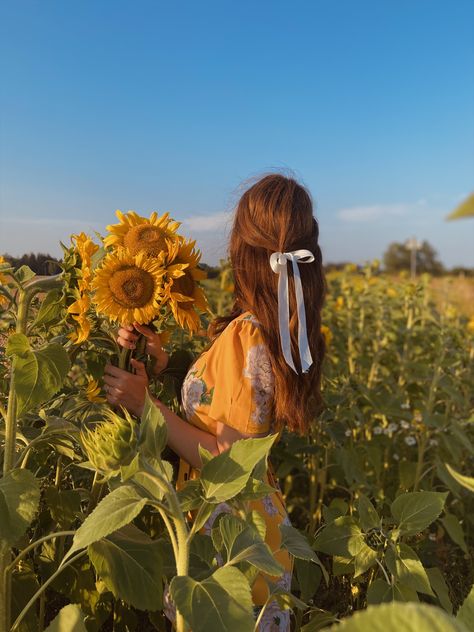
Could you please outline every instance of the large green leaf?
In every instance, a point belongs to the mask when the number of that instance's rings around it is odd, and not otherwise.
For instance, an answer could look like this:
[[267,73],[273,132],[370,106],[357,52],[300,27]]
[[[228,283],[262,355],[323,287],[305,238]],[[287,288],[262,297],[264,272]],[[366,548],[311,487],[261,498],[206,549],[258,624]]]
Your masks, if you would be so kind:
[[33,327],[47,324],[59,319],[62,309],[62,303],[61,298],[62,292],[58,289],[53,289],[47,293],[46,297],[42,301],[35,319],[33,323]]
[[290,525],[280,524],[279,527],[281,534],[281,547],[287,550],[296,558],[315,562],[320,567],[326,582],[328,582],[328,574],[326,569],[315,552],[311,547],[306,537],[294,527]]
[[374,528],[379,528],[381,520],[376,511],[373,505],[369,499],[363,494],[361,494],[358,500],[357,507],[361,526],[364,531],[367,532]]
[[432,590],[427,573],[418,557],[411,547],[403,543],[396,545],[395,550],[389,548],[385,555],[385,561],[389,570],[396,578],[397,582],[407,586],[417,591],[431,596],[435,596]]
[[66,557],[70,557],[72,553],[88,546],[130,523],[140,512],[147,502],[146,498],[141,497],[133,487],[129,485],[123,485],[110,492],[97,506],[75,533],[72,545]]
[[13,469],[0,480],[0,542],[10,547],[14,545],[24,534],[38,511],[40,492],[39,482],[29,470],[23,469]]
[[408,602],[411,601],[418,602],[419,598],[416,591],[406,586],[396,582],[393,584],[388,584],[385,580],[378,578],[371,582],[367,592],[367,604],[372,605],[396,601]]
[[146,457],[150,457],[154,459],[159,459],[161,454],[167,443],[167,425],[162,413],[152,399],[146,390],[145,402],[143,412],[141,416],[140,435],[138,444],[140,452]]
[[230,515],[224,515],[219,521],[219,527],[224,545],[227,553],[226,564],[236,564],[243,561],[247,562],[254,566],[260,570],[274,576],[281,576],[284,569],[275,559],[269,547],[261,538],[256,531],[249,526],[243,525],[237,517]]
[[443,509],[447,495],[447,493],[422,491],[401,494],[394,500],[391,506],[391,512],[396,521],[401,532],[406,535],[413,535],[422,531],[432,523],[440,514]]
[[364,536],[360,528],[351,516],[341,516],[324,527],[315,539],[314,548],[324,553],[331,555],[338,555],[344,557],[355,557],[364,543]]
[[246,486],[253,469],[259,461],[268,454],[277,436],[273,434],[263,438],[245,439],[237,441],[228,449],[204,464],[200,477],[206,499],[214,503],[222,502],[234,497]]
[[84,623],[84,616],[80,608],[77,604],[70,604],[63,607],[55,618],[45,630],[45,632],[87,632],[87,629]]
[[449,595],[449,590],[442,573],[438,567],[434,567],[425,569],[432,587],[442,607],[450,614],[452,614],[453,607]]
[[332,632],[432,632],[468,632],[466,628],[438,607],[420,603],[396,603],[369,606],[366,610],[359,611],[350,617],[344,619],[338,624],[326,629]]
[[470,477],[465,475],[463,475],[458,472],[448,464],[446,462],[445,466],[451,476],[463,487],[467,489],[472,492],[474,492],[474,477]]
[[68,354],[60,344],[52,343],[39,350],[31,350],[27,336],[18,333],[10,336],[7,346],[7,353],[14,356],[13,367],[15,375],[15,382],[18,411],[18,415],[27,412],[52,397],[60,388],[70,368],[70,362]]
[[357,553],[354,558],[354,577],[358,577],[360,575],[364,573],[375,564],[377,559],[378,555],[377,551],[368,546],[365,542],[361,542],[360,547]]
[[446,513],[444,517],[441,520],[441,521],[449,536],[465,553],[468,553],[468,549],[466,543],[462,526],[460,523],[458,518],[454,514]]
[[159,550],[154,541],[145,533],[133,525],[128,525],[92,544],[88,548],[89,557],[92,562],[97,573],[114,596],[139,609],[154,611],[160,609],[162,605],[162,565]]
[[465,625],[467,630],[472,631],[473,627],[474,617],[474,585],[465,600],[459,609],[456,617],[457,621]]
[[220,568],[213,573],[211,577],[199,582],[187,576],[177,576],[172,579],[170,586],[171,596],[179,611],[184,617],[193,632],[209,632],[209,630],[232,632],[253,632],[255,623],[252,612],[253,604],[249,585],[243,573],[235,567],[229,566]]

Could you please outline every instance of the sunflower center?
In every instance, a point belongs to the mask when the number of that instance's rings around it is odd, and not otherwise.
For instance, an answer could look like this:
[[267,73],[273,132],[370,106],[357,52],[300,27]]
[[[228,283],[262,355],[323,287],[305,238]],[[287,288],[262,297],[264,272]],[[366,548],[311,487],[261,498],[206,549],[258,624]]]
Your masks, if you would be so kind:
[[[195,286],[195,282],[191,275],[186,274],[174,280],[173,286],[173,290],[183,295],[192,297],[194,293]],[[180,301],[178,306],[182,309],[190,309],[193,305],[193,301]]]
[[166,249],[165,232],[160,228],[146,224],[131,227],[124,237],[124,244],[131,254],[135,255],[141,252],[151,255],[156,256],[161,252]]
[[149,303],[153,296],[155,284],[153,276],[148,272],[142,269],[134,267],[125,267],[114,272],[109,279],[109,286],[114,299],[121,305],[128,308],[139,308]]

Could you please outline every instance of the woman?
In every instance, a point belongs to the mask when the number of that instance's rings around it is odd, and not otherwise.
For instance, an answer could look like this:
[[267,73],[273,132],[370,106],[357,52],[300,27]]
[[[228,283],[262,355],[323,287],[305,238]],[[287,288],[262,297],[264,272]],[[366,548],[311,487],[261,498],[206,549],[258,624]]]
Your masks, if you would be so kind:
[[[275,173],[261,178],[243,194],[236,208],[229,252],[235,280],[235,302],[230,316],[217,318],[208,331],[214,343],[191,365],[183,385],[182,400],[186,421],[155,400],[168,425],[168,445],[181,457],[177,486],[181,486],[185,480],[198,476],[202,465],[198,450],[199,444],[215,455],[229,448],[234,441],[246,437],[259,437],[285,428],[304,434],[321,405],[320,384],[321,366],[325,351],[324,339],[321,333],[321,311],[326,290],[318,238],[319,232],[309,193],[293,179]],[[138,416],[142,412],[148,379],[142,362],[132,361],[137,372],[133,375],[110,365],[106,367],[107,400],[112,404],[122,404]],[[286,570],[279,582],[283,589],[291,589],[292,557],[281,549],[279,524],[288,521],[282,494],[278,491],[252,504],[266,522],[266,541]],[[289,630],[289,612],[280,610],[274,601],[262,618],[261,630]],[[146,327],[135,324],[135,329],[147,337],[147,351],[156,358],[157,373],[166,367],[167,357],[161,346],[159,336]],[[256,610],[267,600],[268,590],[264,575],[260,574],[253,585],[252,594]],[[118,341],[123,347],[134,348],[137,336],[132,326],[120,327]],[[269,483],[278,487],[271,466],[267,474]],[[210,531],[215,514],[204,527]],[[218,507],[219,512],[229,508]]]

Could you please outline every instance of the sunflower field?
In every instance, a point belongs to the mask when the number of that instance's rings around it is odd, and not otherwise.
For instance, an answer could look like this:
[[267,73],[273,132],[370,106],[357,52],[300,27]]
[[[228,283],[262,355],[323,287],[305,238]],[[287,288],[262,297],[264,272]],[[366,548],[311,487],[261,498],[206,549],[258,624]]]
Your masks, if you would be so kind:
[[[195,242],[184,239],[168,214],[144,218],[131,211],[120,214],[105,236],[74,235],[64,248],[60,275],[39,278],[26,265],[16,270],[0,258],[0,403],[3,475],[0,481],[0,632],[165,631],[173,627],[178,630],[251,632],[260,628],[252,612],[251,585],[259,571],[269,576],[268,609],[273,602],[291,610],[292,630],[464,632],[474,629],[474,315],[434,296],[429,275],[414,280],[384,275],[377,261],[327,274],[328,294],[322,318],[327,347],[322,388],[325,405],[306,437],[288,434],[238,441],[216,458],[201,448],[202,475],[176,491],[177,458],[167,447],[166,422],[149,396],[140,419],[106,402],[102,379],[106,362],[130,369],[131,353],[116,343],[117,325],[124,322],[153,325],[161,334],[171,359],[166,370],[155,378],[152,363],[139,344],[132,357],[146,361],[151,393],[180,415],[180,388],[191,360],[206,346],[205,328],[214,315],[225,313],[232,303],[232,272],[224,263],[218,279],[205,279]],[[277,583],[283,571],[264,540],[265,526],[248,504],[272,491],[261,479],[270,457],[285,497],[292,525],[281,525],[282,545],[296,558],[291,593]],[[234,511],[219,516],[208,535],[201,529],[212,512],[225,501]]]

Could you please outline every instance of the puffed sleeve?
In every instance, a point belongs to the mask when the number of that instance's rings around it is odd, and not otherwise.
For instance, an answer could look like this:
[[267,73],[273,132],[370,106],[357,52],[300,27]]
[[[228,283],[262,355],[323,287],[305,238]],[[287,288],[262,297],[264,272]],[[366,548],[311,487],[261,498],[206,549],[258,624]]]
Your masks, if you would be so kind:
[[210,417],[243,433],[250,434],[269,433],[273,415],[274,393],[274,377],[268,352],[262,337],[259,324],[245,319],[239,319],[230,323],[219,337],[216,361],[216,372],[213,396],[209,411]]

